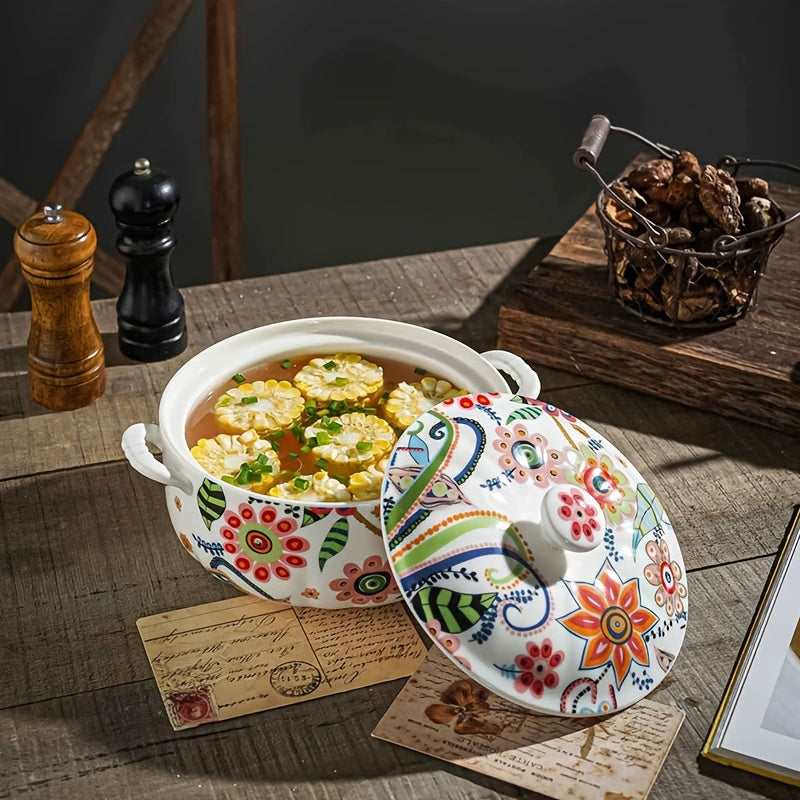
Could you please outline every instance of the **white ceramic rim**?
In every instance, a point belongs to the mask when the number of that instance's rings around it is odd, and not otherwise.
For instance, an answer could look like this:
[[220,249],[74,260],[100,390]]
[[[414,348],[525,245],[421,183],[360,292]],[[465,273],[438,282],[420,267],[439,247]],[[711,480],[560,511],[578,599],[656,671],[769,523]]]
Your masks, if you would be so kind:
[[[445,334],[410,323],[369,317],[325,316],[289,320],[270,324],[232,335],[199,352],[177,370],[164,389],[159,406],[159,425],[164,451],[171,450],[182,463],[207,474],[193,458],[185,437],[185,428],[189,417],[198,404],[223,384],[227,377],[272,360],[313,354],[355,351],[362,355],[408,361],[411,353],[414,365],[476,391],[509,391],[508,385],[498,370],[477,351]],[[372,506],[376,501],[313,502],[314,506]],[[272,339],[280,339],[280,348],[269,346]]]

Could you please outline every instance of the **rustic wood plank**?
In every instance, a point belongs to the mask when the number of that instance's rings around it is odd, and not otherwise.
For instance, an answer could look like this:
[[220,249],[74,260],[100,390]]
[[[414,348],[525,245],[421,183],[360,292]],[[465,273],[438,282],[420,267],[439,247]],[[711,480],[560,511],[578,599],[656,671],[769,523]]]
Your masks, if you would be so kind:
[[238,71],[238,0],[206,0],[207,72],[207,103],[211,181],[212,233],[212,273],[215,281],[225,281],[242,277],[242,203]]
[[[0,793],[4,796],[35,790],[37,796],[66,800],[82,797],[122,798],[167,795],[176,798],[285,798],[289,790],[298,797],[367,799],[377,796],[477,798],[500,798],[529,796],[514,787],[371,738],[370,733],[401,686],[400,681],[350,693],[344,699],[331,697],[178,733],[171,731],[151,676],[132,678],[124,658],[113,664],[104,655],[96,667],[75,665],[76,673],[46,685],[46,675],[39,678],[51,693],[38,702],[18,702],[0,712],[5,737],[0,738]],[[649,797],[659,800],[681,796],[700,798],[768,797],[779,800],[795,797],[795,789],[696,761],[773,558],[766,558],[690,573],[690,621],[684,646],[669,677],[653,694],[652,699],[677,705],[687,711],[687,719]],[[121,654],[133,648],[124,635],[135,636],[135,619],[142,594],[118,592],[120,628],[106,635],[107,648]],[[86,642],[77,634],[68,644],[75,658],[83,651],[98,655],[91,620],[82,626]],[[144,596],[145,605],[172,598]],[[280,751],[280,758],[263,758],[263,753]],[[66,601],[77,606],[79,600],[61,592]],[[49,650],[39,647],[40,658]],[[99,596],[96,605],[109,601]],[[172,570],[170,562],[159,567]]]
[[[735,325],[713,331],[678,332],[664,326],[644,323],[621,307],[610,296],[601,230],[592,208],[566,234],[543,263],[533,269],[518,295],[500,310],[499,345],[554,367],[699,407],[796,433],[800,432],[800,370],[796,356],[800,345],[800,258],[800,230],[796,224],[788,226],[784,238],[772,254],[764,276],[759,285],[757,308]],[[773,184],[772,196],[789,211],[800,206],[800,188]]]
[[[45,200],[59,202],[66,208],[74,208],[93,177],[111,142],[137,98],[143,84],[155,67],[194,0],[159,0],[123,58],[99,102],[91,114],[68,156],[45,196]],[[7,311],[12,307],[24,284],[20,283],[19,264],[13,254],[0,272],[0,311]],[[106,263],[101,263],[101,277],[105,278]]]

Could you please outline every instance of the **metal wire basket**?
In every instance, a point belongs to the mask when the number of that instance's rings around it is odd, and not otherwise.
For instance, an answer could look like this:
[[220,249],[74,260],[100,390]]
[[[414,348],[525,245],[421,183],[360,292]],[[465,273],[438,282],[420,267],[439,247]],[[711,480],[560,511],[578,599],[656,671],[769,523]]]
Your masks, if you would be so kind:
[[[632,131],[611,125],[606,117],[598,115],[593,117],[573,158],[575,165],[590,172],[602,188],[594,206],[605,236],[604,250],[608,260],[608,276],[611,293],[624,308],[644,320],[677,328],[717,328],[737,322],[754,305],[758,281],[764,273],[770,253],[782,238],[786,225],[800,217],[800,211],[788,218],[771,197],[770,202],[776,220],[774,224],[736,234],[722,234],[700,247],[675,243],[669,230],[644,214],[605,181],[595,167],[610,130],[635,138],[666,159],[674,160],[681,151],[651,141]],[[800,168],[782,162],[746,159],[724,156],[715,165],[735,178],[740,168],[775,167],[800,172]],[[624,229],[608,213],[608,199],[612,197],[616,208],[626,209],[639,231],[634,233]]]

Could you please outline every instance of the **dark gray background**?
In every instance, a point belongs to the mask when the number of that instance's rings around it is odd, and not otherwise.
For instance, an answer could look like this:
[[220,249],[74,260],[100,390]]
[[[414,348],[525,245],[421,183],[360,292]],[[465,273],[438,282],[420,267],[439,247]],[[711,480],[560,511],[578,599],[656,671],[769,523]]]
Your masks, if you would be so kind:
[[[590,203],[597,190],[588,175],[571,166],[571,156],[592,113],[604,113],[614,122],[712,161],[723,152],[800,162],[797,119],[799,5],[795,2],[568,0],[240,0],[240,38],[242,165],[244,181],[244,274],[249,276],[563,232]],[[4,4],[0,80],[6,116],[0,131],[0,175],[41,200],[153,3],[92,0],[69,4],[49,1]],[[101,247],[113,253],[116,232],[106,198],[111,181],[141,154],[175,176],[182,190],[173,267],[179,286],[210,281],[210,211],[205,102],[205,21],[203,0],[197,1],[118,134],[78,208],[96,225]],[[614,175],[638,149],[634,142],[614,136],[601,157],[602,172]],[[0,258],[11,253],[11,227],[1,225]]]

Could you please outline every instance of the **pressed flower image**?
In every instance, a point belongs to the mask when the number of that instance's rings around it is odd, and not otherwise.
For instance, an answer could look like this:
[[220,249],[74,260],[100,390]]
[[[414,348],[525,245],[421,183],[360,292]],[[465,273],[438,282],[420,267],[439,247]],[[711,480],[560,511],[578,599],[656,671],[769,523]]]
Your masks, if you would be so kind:
[[462,735],[480,734],[494,736],[501,733],[504,727],[491,716],[498,711],[492,708],[488,701],[491,695],[486,689],[470,679],[463,679],[450,684],[440,695],[441,703],[431,704],[425,710],[426,716],[436,724],[450,726],[455,733]]

